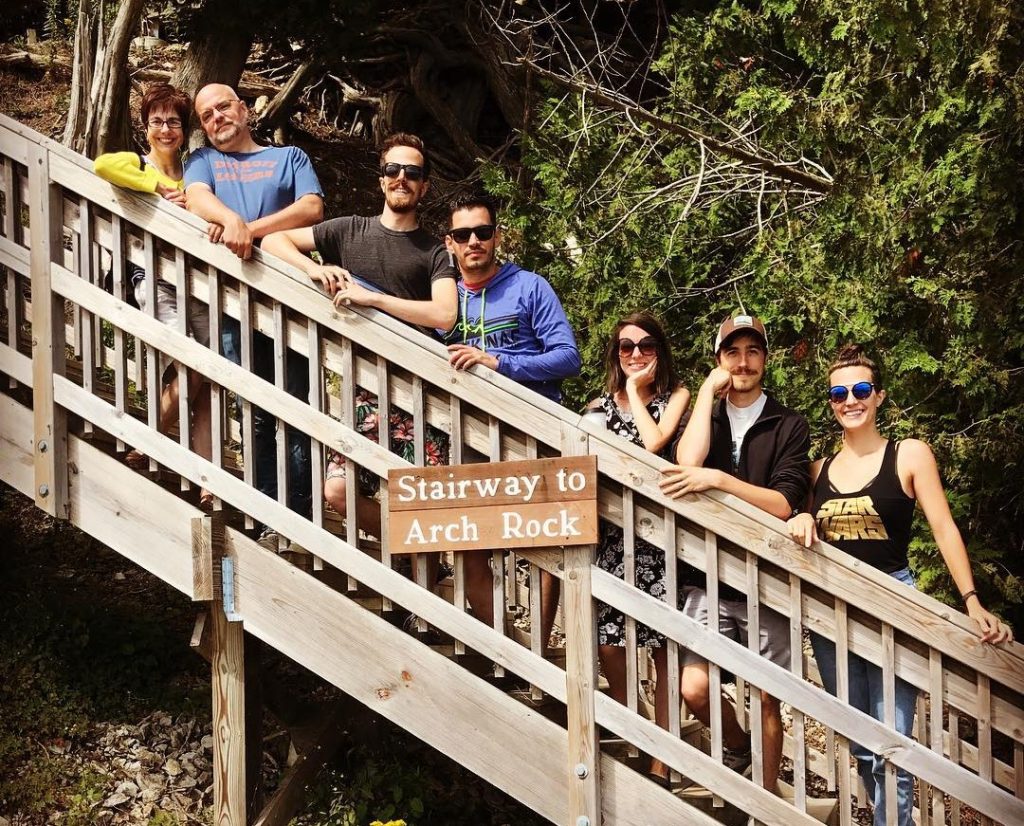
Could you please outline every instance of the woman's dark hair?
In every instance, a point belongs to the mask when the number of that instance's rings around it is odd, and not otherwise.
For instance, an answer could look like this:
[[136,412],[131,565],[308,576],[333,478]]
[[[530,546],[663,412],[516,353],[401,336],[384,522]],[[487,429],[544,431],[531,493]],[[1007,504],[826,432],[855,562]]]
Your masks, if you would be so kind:
[[644,310],[630,314],[620,319],[615,325],[607,343],[605,356],[607,392],[614,394],[625,387],[626,377],[620,362],[618,345],[621,329],[631,325],[640,327],[657,341],[657,366],[653,387],[655,394],[671,393],[681,382],[675,366],[667,336],[660,320],[654,315]]
[[848,343],[841,346],[828,370],[828,377],[836,370],[848,367],[863,367],[870,370],[873,382],[876,391],[883,388],[881,372],[875,361],[868,357],[861,345],[856,343]]
[[189,95],[169,84],[161,83],[151,85],[146,89],[141,102],[140,115],[143,128],[147,128],[150,113],[153,108],[166,106],[171,108],[182,123],[183,132],[187,138],[192,104]]

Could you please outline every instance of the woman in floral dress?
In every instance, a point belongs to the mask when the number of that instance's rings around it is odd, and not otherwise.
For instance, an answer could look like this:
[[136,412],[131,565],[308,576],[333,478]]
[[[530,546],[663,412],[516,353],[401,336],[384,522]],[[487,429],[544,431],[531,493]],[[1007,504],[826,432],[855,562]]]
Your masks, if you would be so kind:
[[[683,415],[689,405],[690,393],[680,382],[674,366],[666,334],[659,320],[648,312],[636,312],[618,321],[610,337],[606,351],[606,393],[588,405],[588,412],[602,412],[609,430],[643,448],[666,458]],[[625,629],[625,615],[610,606],[598,602],[598,633],[599,655],[613,698],[624,705],[627,701]],[[636,538],[634,548],[636,587],[657,598],[665,600],[665,559],[663,550],[640,538]],[[668,727],[667,651],[663,637],[645,626],[637,624],[637,645],[651,648],[658,676],[655,699],[657,723],[663,727]],[[623,530],[616,525],[602,521],[596,562],[601,569],[621,578],[625,576]],[[657,780],[668,783],[668,769],[659,761],[653,760],[650,773]]]

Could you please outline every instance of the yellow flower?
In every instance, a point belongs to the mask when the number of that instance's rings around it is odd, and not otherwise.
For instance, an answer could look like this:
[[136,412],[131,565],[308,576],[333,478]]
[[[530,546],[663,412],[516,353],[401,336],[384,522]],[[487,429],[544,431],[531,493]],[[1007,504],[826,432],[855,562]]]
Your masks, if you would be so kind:
[[371,823],[370,826],[406,826],[405,820],[391,820],[384,824],[381,820],[376,820]]

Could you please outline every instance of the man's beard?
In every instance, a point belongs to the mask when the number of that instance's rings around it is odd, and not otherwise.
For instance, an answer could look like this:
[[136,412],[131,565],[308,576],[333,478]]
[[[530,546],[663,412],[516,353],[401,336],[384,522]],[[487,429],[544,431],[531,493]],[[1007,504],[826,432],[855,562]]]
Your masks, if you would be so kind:
[[495,255],[493,251],[490,254],[486,254],[473,260],[459,261],[460,270],[465,273],[470,273],[485,272],[492,267],[495,260]]
[[737,382],[746,385],[750,385],[744,389],[752,389],[760,384],[763,375],[756,373],[747,373],[733,374],[734,387]]
[[407,191],[403,193],[399,193],[389,190],[386,194],[386,202],[391,211],[396,213],[403,214],[409,213],[415,211],[418,206],[419,198],[411,191]]
[[233,142],[238,136],[240,132],[240,126],[237,124],[227,124],[211,136],[210,141],[215,147],[219,148],[224,145]]

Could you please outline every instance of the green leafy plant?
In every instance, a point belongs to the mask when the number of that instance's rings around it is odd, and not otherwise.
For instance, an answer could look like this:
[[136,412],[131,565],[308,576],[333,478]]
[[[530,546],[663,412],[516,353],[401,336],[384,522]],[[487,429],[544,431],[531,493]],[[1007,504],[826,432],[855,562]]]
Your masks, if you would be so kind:
[[[522,169],[488,169],[485,183],[507,201],[507,252],[552,280],[577,331],[585,364],[582,379],[569,385],[569,405],[580,405],[599,388],[601,344],[616,317],[641,306],[661,313],[670,328],[675,354],[688,386],[695,388],[711,366],[711,334],[720,320],[740,305],[766,319],[773,347],[767,378],[772,391],[811,419],[817,456],[834,447],[836,432],[822,392],[825,368],[840,343],[854,339],[867,345],[885,364],[885,428],[894,438],[921,437],[935,450],[987,604],[1022,624],[1020,581],[1024,543],[1024,503],[1019,480],[1024,457],[1024,247],[1021,243],[1024,140],[1024,20],[1010,2],[964,3],[929,0],[904,5],[875,2],[769,0],[759,4],[735,2],[685,7],[676,13],[652,69],[664,89],[643,104],[667,122],[687,124],[724,143],[741,135],[766,158],[807,159],[833,179],[827,192],[809,198],[797,184],[763,176],[698,181],[702,169],[723,169],[722,159],[695,141],[629,120],[559,87],[538,104],[522,146]],[[913,562],[923,588],[958,605],[928,531],[918,530]]]

